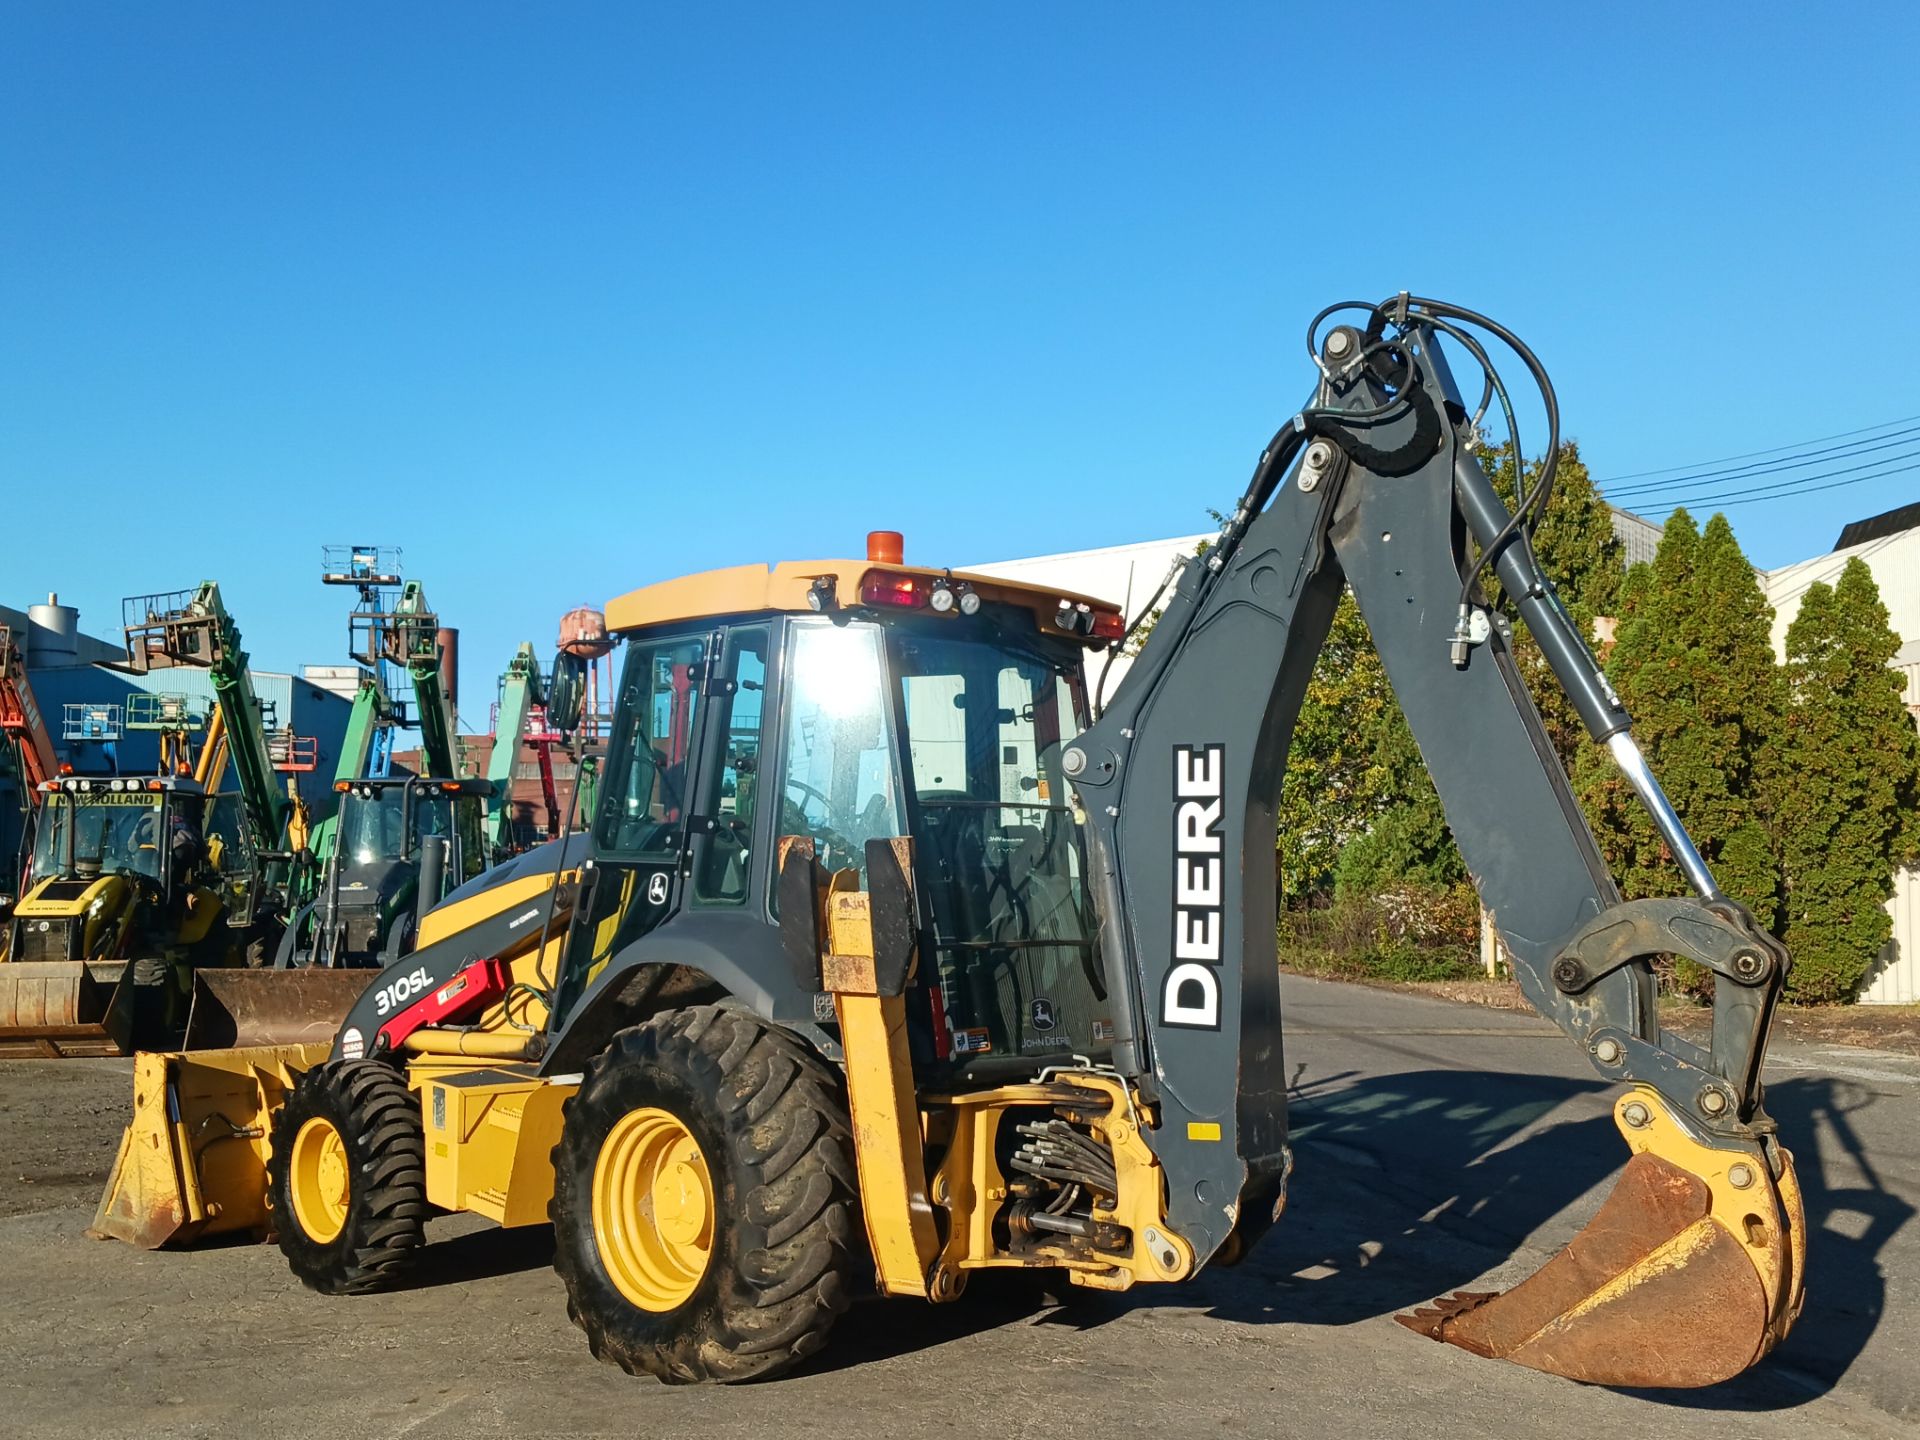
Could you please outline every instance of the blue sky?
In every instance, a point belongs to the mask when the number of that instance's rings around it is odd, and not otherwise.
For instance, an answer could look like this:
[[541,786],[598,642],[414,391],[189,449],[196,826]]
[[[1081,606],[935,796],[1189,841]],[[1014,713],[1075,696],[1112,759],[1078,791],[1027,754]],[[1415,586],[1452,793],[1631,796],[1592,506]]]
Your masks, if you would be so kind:
[[[347,602],[317,581],[325,541],[398,543],[444,617],[462,628],[469,715],[520,638],[549,650],[560,611],[658,578],[714,565],[855,551],[869,527],[904,529],[911,560],[956,564],[1191,532],[1238,491],[1262,442],[1308,389],[1302,325],[1327,300],[1410,288],[1482,308],[1528,337],[1555,375],[1568,425],[1599,477],[1690,463],[1920,414],[1920,377],[1900,350],[1920,217],[1911,68],[1920,34],[1916,6],[1570,7],[1171,5],[21,5],[0,8],[0,483],[8,500],[0,598],[17,605],[55,588],[103,630],[122,595],[219,577],[260,664],[339,659]],[[1843,522],[1920,496],[1919,473],[1729,512],[1756,562],[1775,566],[1828,548]]]

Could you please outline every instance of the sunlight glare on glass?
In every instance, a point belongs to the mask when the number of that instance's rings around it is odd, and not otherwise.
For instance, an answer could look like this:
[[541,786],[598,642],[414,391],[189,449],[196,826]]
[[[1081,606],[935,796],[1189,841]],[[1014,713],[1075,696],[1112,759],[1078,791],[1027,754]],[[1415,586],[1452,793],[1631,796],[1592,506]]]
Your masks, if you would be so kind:
[[879,701],[881,678],[874,631],[864,627],[821,626],[808,629],[802,642],[798,681],[800,705],[816,708],[835,718],[845,718],[873,711]]

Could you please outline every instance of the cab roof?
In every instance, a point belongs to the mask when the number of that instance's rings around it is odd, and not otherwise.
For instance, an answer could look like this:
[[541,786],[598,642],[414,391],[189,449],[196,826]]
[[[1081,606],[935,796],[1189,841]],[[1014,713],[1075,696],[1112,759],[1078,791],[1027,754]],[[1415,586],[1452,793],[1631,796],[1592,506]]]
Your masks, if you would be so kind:
[[199,782],[187,776],[132,775],[128,776],[78,775],[70,774],[41,782],[37,788],[43,794],[62,793],[88,795],[103,795],[113,793],[172,793],[194,796],[204,795],[205,791]]
[[764,612],[806,612],[820,608],[812,599],[820,582],[830,582],[838,609],[867,606],[863,597],[870,575],[882,583],[902,579],[913,580],[928,594],[940,584],[976,592],[984,603],[1015,606],[1030,611],[1041,630],[1089,642],[1111,638],[1067,631],[1056,622],[1064,606],[1081,614],[1119,615],[1114,603],[1061,589],[1037,586],[972,572],[911,566],[889,560],[828,559],[745,565],[709,571],[642,587],[611,600],[605,610],[608,630],[622,632],[676,622]]

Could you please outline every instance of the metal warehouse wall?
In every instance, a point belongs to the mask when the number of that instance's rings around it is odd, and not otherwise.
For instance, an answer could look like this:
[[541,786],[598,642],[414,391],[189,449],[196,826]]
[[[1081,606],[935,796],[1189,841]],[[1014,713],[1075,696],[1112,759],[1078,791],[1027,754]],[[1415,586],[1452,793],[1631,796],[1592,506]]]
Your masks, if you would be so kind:
[[[136,691],[185,694],[210,706],[213,696],[209,672],[192,668],[176,668],[135,676],[93,665],[30,668],[29,678],[62,760],[83,771],[103,769],[105,762],[97,745],[66,741],[60,736],[66,704],[120,703]],[[275,710],[275,722],[317,740],[319,757],[316,770],[291,776],[316,819],[332,814],[334,803],[331,781],[351,710],[350,702],[303,679],[285,674],[255,671],[251,673],[256,693]],[[146,773],[158,768],[158,740],[153,732],[125,731],[115,750],[122,773]]]

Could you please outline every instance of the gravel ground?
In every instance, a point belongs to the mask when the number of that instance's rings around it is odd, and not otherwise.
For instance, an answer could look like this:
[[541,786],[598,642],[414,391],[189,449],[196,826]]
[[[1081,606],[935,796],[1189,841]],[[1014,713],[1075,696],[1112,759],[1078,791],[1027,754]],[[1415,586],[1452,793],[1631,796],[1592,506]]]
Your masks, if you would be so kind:
[[232,1245],[187,1253],[146,1253],[81,1237],[112,1157],[130,1089],[130,1061],[0,1063],[0,1267],[9,1295],[0,1312],[0,1433],[42,1436],[420,1437],[824,1433],[856,1440],[904,1435],[1041,1437],[1332,1436],[1671,1437],[1888,1437],[1920,1434],[1920,1384],[1907,1345],[1920,1321],[1920,1065],[1880,1051],[1782,1046],[1772,1088],[1808,1186],[1814,1246],[1807,1315],[1767,1365],[1713,1391],[1649,1396],[1590,1389],[1429,1343],[1392,1324],[1393,1313],[1455,1288],[1499,1288],[1535,1268],[1593,1212],[1623,1157],[1604,1114],[1607,1098],[1567,1044],[1535,1017],[1290,977],[1286,982],[1297,1170],[1287,1217],[1243,1267],[1207,1270],[1195,1283],[1048,1307],[1027,1287],[977,1283],[956,1306],[868,1301],[844,1318],[827,1353],[787,1380],[726,1391],[658,1386],[595,1363],[568,1320],[546,1229],[502,1232],[462,1217],[436,1221],[417,1283],[393,1294],[339,1301],[303,1292],[272,1247]]

